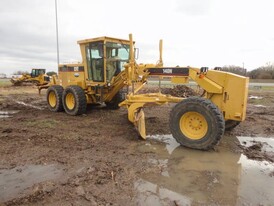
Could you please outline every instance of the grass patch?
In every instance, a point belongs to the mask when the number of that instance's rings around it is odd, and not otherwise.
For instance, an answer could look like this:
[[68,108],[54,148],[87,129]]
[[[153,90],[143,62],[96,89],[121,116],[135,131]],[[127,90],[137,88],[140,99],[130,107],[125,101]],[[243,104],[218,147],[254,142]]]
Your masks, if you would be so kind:
[[274,79],[251,79],[248,81],[255,83],[274,83]]
[[38,120],[25,122],[25,124],[27,127],[42,128],[56,128],[60,122],[61,121],[59,121],[52,119],[48,119],[46,120]]
[[263,87],[255,88],[249,88],[249,92],[257,92],[255,93],[262,92],[271,92],[272,93],[273,92],[274,94],[274,87],[266,86],[261,86]]
[[0,87],[11,86],[12,85],[10,81],[10,79],[0,79]]
[[261,89],[265,91],[274,91],[274,87],[262,87]]
[[250,99],[249,102],[250,104],[261,105],[265,105],[269,102],[264,99]]

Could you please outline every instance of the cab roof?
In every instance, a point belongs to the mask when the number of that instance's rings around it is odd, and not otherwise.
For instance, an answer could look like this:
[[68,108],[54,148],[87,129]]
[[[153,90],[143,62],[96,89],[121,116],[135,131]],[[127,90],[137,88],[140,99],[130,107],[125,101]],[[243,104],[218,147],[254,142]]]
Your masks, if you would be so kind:
[[107,41],[121,43],[128,44],[131,42],[128,40],[116,38],[104,36],[103,37],[99,37],[87,39],[77,41],[78,44],[84,44],[93,42],[102,41]]

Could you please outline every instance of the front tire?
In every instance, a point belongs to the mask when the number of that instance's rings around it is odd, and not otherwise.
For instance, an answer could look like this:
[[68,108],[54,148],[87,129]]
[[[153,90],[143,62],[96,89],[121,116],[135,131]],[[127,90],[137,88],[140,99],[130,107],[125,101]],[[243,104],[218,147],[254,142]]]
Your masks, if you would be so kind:
[[67,114],[75,116],[76,115],[80,115],[86,113],[87,103],[87,102],[84,90],[81,87],[74,85],[66,88],[63,93],[62,100],[64,107],[65,111]]
[[173,136],[177,142],[186,147],[203,150],[208,150],[214,147],[220,140],[224,133],[225,126],[225,122],[222,114],[220,111],[210,100],[199,97],[191,97],[178,103],[172,110],[170,114],[170,129]]
[[60,112],[64,110],[63,108],[62,99],[63,87],[59,85],[52,85],[54,86],[50,86],[47,90],[47,95],[46,93],[47,101],[47,105],[50,111],[55,112]]

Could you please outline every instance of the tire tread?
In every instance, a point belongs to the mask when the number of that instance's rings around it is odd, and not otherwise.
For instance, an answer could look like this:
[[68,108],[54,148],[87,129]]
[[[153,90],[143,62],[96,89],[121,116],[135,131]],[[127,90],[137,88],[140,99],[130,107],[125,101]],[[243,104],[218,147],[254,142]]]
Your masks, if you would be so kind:
[[[222,114],[216,105],[215,105],[209,100],[204,98],[198,97],[191,97],[187,99],[180,102],[174,106],[170,114],[170,125],[171,132],[173,136],[176,140],[179,143],[184,146],[195,149],[206,150],[212,149],[215,145],[217,145],[224,133],[225,128],[224,119]],[[210,112],[211,112],[214,117],[214,121],[216,121],[211,124],[216,124],[217,126],[217,131],[213,131],[214,135],[210,139],[210,141],[204,141],[206,142],[198,141],[185,141],[182,137],[183,134],[178,129],[176,125],[174,118],[176,118],[176,114],[180,112],[182,108],[187,107],[187,105],[191,105],[192,104],[200,105],[205,108]],[[179,119],[176,120],[179,121]]]
[[[86,113],[87,106],[87,102],[84,90],[80,87],[76,85],[71,85],[66,88],[63,93],[63,102],[64,108],[66,112],[66,113],[74,116],[79,115]],[[73,110],[69,110],[66,106],[65,100],[65,96],[67,92],[71,92],[74,95],[76,103],[75,107]]]
[[[47,104],[50,111],[55,112],[60,112],[64,111],[62,100],[62,95],[64,90],[62,86],[58,85],[52,85],[54,86],[50,86],[47,90],[47,95],[46,93],[47,100]],[[49,103],[48,99],[49,93],[52,91],[54,91],[57,99],[57,104],[55,108],[52,108]]]

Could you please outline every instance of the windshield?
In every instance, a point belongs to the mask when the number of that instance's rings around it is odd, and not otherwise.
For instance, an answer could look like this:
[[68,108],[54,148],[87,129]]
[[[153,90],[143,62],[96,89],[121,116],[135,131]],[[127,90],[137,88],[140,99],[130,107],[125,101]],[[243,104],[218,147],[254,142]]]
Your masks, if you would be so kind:
[[111,81],[112,77],[116,76],[117,75],[122,71],[124,70],[124,64],[128,62],[129,60],[129,45],[118,43],[110,42],[106,42],[106,65],[107,77],[107,81]]
[[125,61],[126,63],[129,59],[129,45],[119,43],[107,42],[106,45],[107,54],[107,58],[115,58],[120,60],[121,61]]

